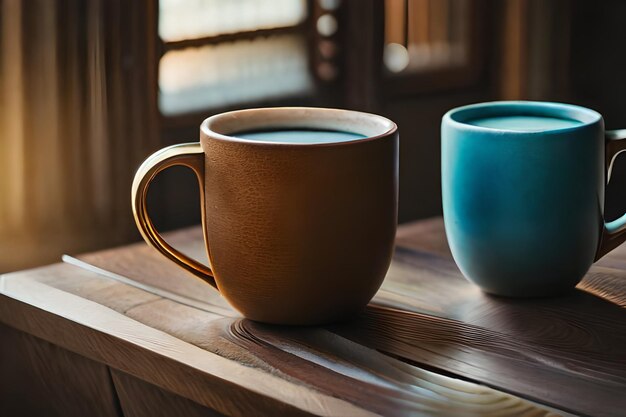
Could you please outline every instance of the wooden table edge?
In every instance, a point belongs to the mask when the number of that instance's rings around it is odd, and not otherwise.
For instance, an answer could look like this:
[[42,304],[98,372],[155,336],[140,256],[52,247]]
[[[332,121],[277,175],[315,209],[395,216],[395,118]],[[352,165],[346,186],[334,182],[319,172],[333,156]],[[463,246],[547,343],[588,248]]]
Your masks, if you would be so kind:
[[[154,329],[100,304],[37,282],[21,279],[18,273],[0,275],[0,321],[9,326],[101,363],[149,382],[169,391],[228,415],[250,415],[249,411],[243,410],[235,397],[234,392],[248,403],[253,402],[257,412],[271,415],[280,410],[291,415],[377,415],[348,402],[317,392],[311,397],[312,389],[272,376],[256,369],[245,366],[187,343],[159,330]],[[154,369],[157,362],[167,373]],[[202,391],[192,387],[199,384],[203,386]]]

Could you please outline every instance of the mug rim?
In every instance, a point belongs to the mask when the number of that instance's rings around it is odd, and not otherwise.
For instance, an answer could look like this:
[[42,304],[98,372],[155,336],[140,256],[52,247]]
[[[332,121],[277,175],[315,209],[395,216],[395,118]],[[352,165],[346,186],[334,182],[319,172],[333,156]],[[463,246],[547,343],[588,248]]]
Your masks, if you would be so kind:
[[[450,125],[456,128],[485,133],[505,133],[509,135],[543,135],[553,133],[564,133],[577,130],[597,123],[603,120],[601,114],[594,110],[584,107],[572,104],[556,102],[516,100],[517,101],[498,101],[484,102],[466,105],[451,109],[443,116],[442,123]],[[518,115],[548,117],[573,120],[580,122],[578,125],[567,127],[532,130],[519,130],[479,126],[468,123],[468,121],[492,116],[508,116]]]
[[[352,146],[372,141],[389,136],[397,131],[397,125],[389,119],[379,115],[352,110],[334,108],[314,107],[264,107],[230,111],[214,115],[205,119],[200,126],[201,133],[212,139],[261,146],[306,147]],[[266,140],[261,141],[236,137],[233,133],[241,132],[258,129],[295,128],[316,128],[305,121],[317,121],[321,126],[316,126],[323,130],[333,130],[361,134],[366,137],[346,141],[311,143],[295,143]],[[233,129],[234,125],[241,125],[244,120],[249,123],[248,127]],[[346,126],[351,123],[349,128],[342,129],[341,125]],[[221,128],[222,132],[217,131]]]

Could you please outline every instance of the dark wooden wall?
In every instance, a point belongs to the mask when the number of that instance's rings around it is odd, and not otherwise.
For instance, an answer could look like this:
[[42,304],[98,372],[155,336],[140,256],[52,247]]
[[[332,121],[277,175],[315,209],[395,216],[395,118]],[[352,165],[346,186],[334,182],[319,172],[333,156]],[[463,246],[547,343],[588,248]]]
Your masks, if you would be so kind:
[[[548,2],[541,0],[481,0],[476,2],[482,32],[481,45],[483,66],[475,81],[460,87],[444,88],[399,95],[389,94],[381,72],[383,33],[382,0],[348,0],[341,16],[343,28],[342,41],[344,45],[343,68],[343,85],[329,102],[312,104],[351,108],[383,114],[399,124],[401,137],[400,198],[399,220],[403,222],[441,214],[440,169],[440,118],[448,109],[468,103],[504,99],[524,99],[569,102],[593,108],[604,115],[607,129],[626,127],[626,79],[623,72],[626,67],[626,27],[621,21],[626,14],[626,2],[615,0],[592,2],[581,0],[555,0]],[[157,180],[153,188],[155,223],[164,229],[171,229],[199,222],[199,209],[194,176],[183,169],[173,169]],[[626,210],[626,163],[618,160],[611,183],[607,191],[607,217],[614,218]],[[185,129],[168,129],[162,133],[162,145],[197,139],[197,128],[193,126]]]
[[[478,2],[485,34],[482,40],[485,67],[479,81],[467,87],[406,97],[379,99],[379,112],[398,122],[401,132],[401,169],[400,222],[441,214],[439,125],[441,117],[445,111],[456,106],[474,102],[507,99],[520,99],[568,102],[592,108],[603,114],[607,129],[626,128],[626,78],[623,73],[626,66],[626,25],[622,24],[626,12],[626,2],[615,0],[592,2],[581,0],[508,0],[500,2],[488,1]],[[618,159],[606,195],[606,215],[610,220],[626,212],[626,161]]]
[[[571,101],[597,110],[604,116],[606,129],[626,128],[626,26],[623,21],[626,14],[626,2],[617,0],[594,2],[575,0],[572,19],[570,74],[570,93]],[[607,192],[606,201],[606,217],[614,218],[626,212],[626,162],[623,157],[618,157]]]
[[[446,86],[446,82],[438,82],[439,87],[403,94],[392,94],[382,72],[384,20],[384,0],[345,0],[339,13],[340,75],[338,84],[313,97],[285,101],[281,104],[343,107],[380,113],[398,122],[401,137],[400,222],[441,214],[439,124],[444,112],[453,107],[474,102],[501,99],[530,99],[571,102],[594,108],[603,114],[608,128],[626,127],[626,84],[624,80],[626,33],[622,20],[626,13],[626,2],[615,0],[592,2],[581,0],[474,0],[475,13],[480,19],[481,68],[471,82]],[[88,200],[62,180],[73,200],[65,199],[51,187],[42,187],[55,198],[41,201],[42,210],[48,217],[54,207],[64,219],[43,222],[64,231],[52,233],[34,232],[32,220],[23,227],[16,223],[10,226],[19,229],[9,237],[0,233],[0,243],[10,242],[14,252],[0,263],[0,272],[53,261],[63,252],[80,252],[140,239],[133,226],[127,199],[132,173],[151,150],[175,143],[197,140],[200,116],[186,125],[170,126],[160,118],[156,107],[158,42],[156,23],[157,0],[144,0],[126,9],[117,2],[94,0],[84,7],[72,7],[74,1],[60,2],[58,8],[59,41],[85,19],[86,11],[97,6],[102,9],[102,27],[107,83],[106,141],[100,140],[109,153],[101,161],[111,184],[102,189],[114,191],[100,197],[110,220],[96,231],[91,209],[82,210]],[[199,204],[194,176],[181,168],[173,168],[156,179],[150,195],[150,209],[160,230],[169,230],[199,222]],[[607,213],[610,218],[621,214],[626,201],[626,164],[618,160],[607,195]],[[100,172],[87,162],[85,168],[75,167],[80,174],[68,176],[75,183],[86,182],[88,168]],[[73,137],[81,147],[94,140],[90,131]],[[90,119],[68,113],[68,121],[87,126]],[[20,243],[26,236],[30,246],[47,250],[26,251]],[[29,17],[22,20],[25,31],[38,15],[26,13]],[[16,183],[0,182],[0,193],[14,200],[4,189]],[[57,61],[63,64],[72,51],[62,51]],[[46,149],[39,144],[35,149],[48,161]],[[60,143],[68,143],[70,135],[62,134]],[[71,202],[78,210],[61,210]],[[7,11],[10,3],[3,3],[4,17],[8,19]],[[32,55],[36,46],[24,43]],[[16,107],[9,103],[6,118]],[[66,145],[66,149],[83,149],[77,146]],[[56,242],[42,246],[37,241]],[[30,1],[19,8],[27,11]],[[3,33],[8,33],[11,25],[5,25]],[[6,88],[0,94],[9,98]],[[61,66],[59,75],[66,74]]]

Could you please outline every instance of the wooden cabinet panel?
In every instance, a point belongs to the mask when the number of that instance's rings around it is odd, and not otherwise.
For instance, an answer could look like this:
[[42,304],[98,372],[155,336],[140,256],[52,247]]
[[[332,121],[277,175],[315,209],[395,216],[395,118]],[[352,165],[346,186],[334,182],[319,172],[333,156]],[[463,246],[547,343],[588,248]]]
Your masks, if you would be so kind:
[[122,415],[107,366],[66,350],[42,340],[4,325],[0,324],[0,415],[8,417],[28,416],[33,417],[41,416],[50,417],[62,416],[67,417],[77,416],[104,417],[121,417]]
[[119,371],[112,370],[112,377],[119,399],[123,413],[125,417],[167,417],[174,416],[197,417],[220,417],[225,415],[205,407],[197,403],[179,396]]

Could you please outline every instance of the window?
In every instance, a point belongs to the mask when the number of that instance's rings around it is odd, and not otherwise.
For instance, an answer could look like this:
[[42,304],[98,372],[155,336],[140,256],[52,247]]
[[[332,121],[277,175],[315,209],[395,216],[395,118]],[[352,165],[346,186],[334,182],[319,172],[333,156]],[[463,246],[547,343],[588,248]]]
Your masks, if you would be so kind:
[[296,26],[304,21],[307,15],[306,0],[160,0],[159,6],[159,35],[164,42],[173,42],[206,37],[267,29],[283,28]]
[[304,0],[159,0],[158,32],[163,45],[163,53],[159,62],[159,110],[164,117],[171,118],[187,114],[202,113],[212,110],[297,97],[307,97],[314,93],[319,82],[328,82],[337,78],[337,69],[331,64],[334,52],[332,39],[337,30],[337,22],[333,14],[339,5],[339,0],[308,1]]

